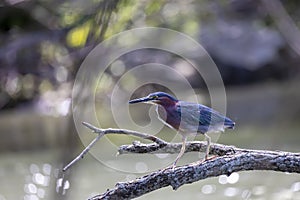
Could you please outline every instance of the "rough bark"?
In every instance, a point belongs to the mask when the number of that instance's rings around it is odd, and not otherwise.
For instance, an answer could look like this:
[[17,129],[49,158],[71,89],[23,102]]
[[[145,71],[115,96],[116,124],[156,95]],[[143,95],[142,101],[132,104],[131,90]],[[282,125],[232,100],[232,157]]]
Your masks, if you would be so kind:
[[[168,169],[157,171],[150,174],[129,182],[117,183],[115,188],[109,190],[104,193],[91,198],[92,200],[109,199],[131,199],[164,187],[170,186],[175,190],[181,186],[187,184],[211,177],[215,177],[221,175],[229,175],[234,172],[254,170],[267,170],[294,173],[300,173],[300,153],[295,153],[281,152],[252,150],[240,149],[236,149],[233,147],[223,146],[226,148],[230,149],[230,155],[226,155],[227,150],[222,151],[225,155],[208,160],[201,163],[193,163],[180,167],[175,168],[174,170]],[[221,147],[215,144],[214,146]]]
[[[255,150],[243,149],[220,144],[212,144],[210,148],[210,155],[218,155],[202,162],[191,163],[174,169],[170,168],[165,168],[128,182],[120,182],[116,184],[115,188],[107,190],[105,193],[94,196],[90,200],[111,199],[132,199],[161,188],[170,186],[175,190],[185,184],[189,184],[204,179],[221,175],[229,175],[234,172],[254,170],[264,170],[285,172],[292,173],[300,173],[300,153],[296,153],[277,151]],[[134,153],[178,153],[181,147],[181,143],[170,143],[151,135],[123,129],[100,129],[88,123],[83,122],[84,125],[98,135],[80,154],[63,169],[63,172],[67,170],[83,157],[101,137],[107,134],[122,134],[131,135],[152,141],[154,143],[146,144],[137,141],[130,145],[122,145],[119,149],[119,154]],[[206,148],[206,142],[187,142],[185,152],[198,151],[204,151]]]

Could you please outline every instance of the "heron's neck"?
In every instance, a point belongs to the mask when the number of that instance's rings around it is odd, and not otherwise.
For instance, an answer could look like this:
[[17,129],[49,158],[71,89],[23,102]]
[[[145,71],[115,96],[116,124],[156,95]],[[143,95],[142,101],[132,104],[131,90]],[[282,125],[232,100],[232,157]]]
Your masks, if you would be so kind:
[[157,105],[156,111],[158,115],[159,120],[163,122],[164,124],[173,129],[177,130],[179,126],[180,122],[180,114],[179,116],[176,108],[176,104],[174,105],[164,105],[158,104],[160,105]]
[[157,103],[166,109],[171,109],[175,107],[176,107],[177,102],[169,100],[167,100]]

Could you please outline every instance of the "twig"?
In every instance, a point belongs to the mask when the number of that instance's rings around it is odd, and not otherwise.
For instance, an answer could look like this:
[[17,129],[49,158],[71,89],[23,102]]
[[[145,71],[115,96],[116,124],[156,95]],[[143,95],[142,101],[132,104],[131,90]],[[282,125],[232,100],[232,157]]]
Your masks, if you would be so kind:
[[99,133],[95,139],[81,152],[78,156],[67,165],[63,168],[63,172],[65,172],[67,170],[78,161],[84,157],[84,156],[94,145],[103,135],[104,134]]
[[152,135],[147,134],[129,130],[121,129],[110,129],[112,128],[106,129],[100,129],[86,122],[82,122],[82,124],[93,131],[93,132],[98,134],[98,135],[82,152],[73,160],[67,165],[63,168],[64,173],[67,170],[77,162],[84,157],[84,156],[93,146],[103,135],[110,134],[122,134],[131,135],[145,139],[155,142],[158,146],[160,148],[161,148],[167,145],[169,143],[159,138]]
[[92,130],[93,132],[98,133],[102,133],[103,135],[108,134],[120,134],[131,135],[145,139],[150,140],[162,146],[168,145],[167,144],[167,142],[159,138],[152,135],[146,134],[147,133],[142,133],[135,131],[123,129],[114,129],[110,128],[106,129],[100,129],[86,122],[82,122],[82,124]]

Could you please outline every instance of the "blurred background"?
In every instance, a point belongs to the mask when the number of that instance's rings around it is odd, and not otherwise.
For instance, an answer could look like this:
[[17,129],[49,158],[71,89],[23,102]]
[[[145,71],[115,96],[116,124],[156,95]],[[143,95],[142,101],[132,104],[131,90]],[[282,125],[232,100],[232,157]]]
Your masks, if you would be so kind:
[[[82,62],[91,50],[102,41],[120,32],[134,28],[149,26],[169,28],[187,34],[202,44],[217,65],[224,81],[227,97],[227,115],[236,121],[236,129],[220,136],[218,142],[244,148],[277,150],[299,152],[300,131],[300,78],[300,2],[295,0],[285,1],[274,0],[270,1],[232,0],[227,1],[193,0],[184,1],[178,0],[137,1],[125,0],[78,0],[74,1],[60,0],[1,0],[0,5],[0,191],[0,200],[17,199],[33,200],[46,199],[85,199],[114,187],[115,182],[131,180],[142,175],[145,170],[144,155],[138,155],[139,162],[134,165],[141,174],[120,172],[105,166],[89,155],[74,166],[64,175],[60,170],[84,148],[76,132],[71,111],[71,94],[76,74]],[[208,179],[184,186],[175,191],[168,187],[140,197],[140,199],[161,199],[166,197],[174,199],[190,198],[213,199],[268,199],[293,200],[300,199],[300,175],[260,171],[234,173],[229,177],[224,176]],[[104,113],[109,110],[102,102],[110,99],[112,89],[124,72],[138,65],[151,62],[163,63],[174,68],[186,77],[205,104],[209,104],[209,95],[205,84],[199,75],[187,69],[175,55],[150,49],[145,49],[124,55],[108,68],[97,86],[96,95],[97,111]],[[137,89],[132,97],[137,97],[159,90],[168,91],[162,85],[150,84]],[[100,118],[104,127],[115,127],[114,121],[102,114]],[[111,136],[118,145],[130,143],[132,138]],[[125,166],[137,155],[127,155],[122,159]],[[184,155],[190,161],[199,160],[193,153]],[[166,128],[162,130],[161,137],[172,131]],[[138,122],[146,124],[149,119],[145,116]],[[133,78],[123,84],[134,84]],[[107,157],[113,157],[112,152],[107,152]]]

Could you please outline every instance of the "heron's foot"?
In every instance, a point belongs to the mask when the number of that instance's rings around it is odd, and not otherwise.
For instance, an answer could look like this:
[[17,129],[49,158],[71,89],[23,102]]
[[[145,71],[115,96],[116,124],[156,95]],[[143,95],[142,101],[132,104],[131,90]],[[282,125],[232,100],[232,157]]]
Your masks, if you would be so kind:
[[205,161],[210,160],[211,160],[217,157],[218,156],[215,155],[211,156],[209,158],[209,155],[206,159],[205,157]]
[[176,163],[174,163],[170,166],[172,170],[174,172],[176,165]]
[[217,157],[218,156],[213,155],[215,156],[209,156],[211,157],[208,156],[203,159],[201,159],[201,160],[197,162],[199,164],[209,160],[211,160]]
[[162,169],[161,168],[161,172],[166,172],[164,171],[171,170],[173,173],[176,167],[176,165],[174,162],[173,164]]

